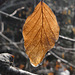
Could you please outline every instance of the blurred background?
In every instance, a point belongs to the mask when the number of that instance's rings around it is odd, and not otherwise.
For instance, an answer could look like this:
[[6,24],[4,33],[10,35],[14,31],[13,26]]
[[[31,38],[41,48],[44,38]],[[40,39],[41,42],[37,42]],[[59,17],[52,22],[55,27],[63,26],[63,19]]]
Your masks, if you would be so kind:
[[[14,55],[15,56],[14,63],[13,65],[21,69],[26,70],[30,72],[35,73],[41,75],[75,75],[75,0],[44,0],[44,1],[52,10],[56,16],[57,18],[58,23],[60,27],[60,36],[58,41],[55,46],[56,47],[51,50],[53,53],[48,52],[45,57],[43,62],[39,66],[35,68],[31,65],[27,56],[25,53],[24,44],[24,42],[22,34],[22,28],[24,24],[27,17],[33,12],[35,7],[40,1],[41,0],[0,0],[0,53],[9,53]],[[63,61],[61,59],[65,59],[63,60],[67,61],[67,64]],[[60,61],[59,58],[60,58],[61,58]]]

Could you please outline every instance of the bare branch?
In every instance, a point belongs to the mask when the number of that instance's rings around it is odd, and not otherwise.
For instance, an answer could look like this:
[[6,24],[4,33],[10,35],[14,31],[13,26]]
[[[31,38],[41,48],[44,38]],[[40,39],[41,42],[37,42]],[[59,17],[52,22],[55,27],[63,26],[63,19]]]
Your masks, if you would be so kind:
[[67,51],[75,51],[75,48],[67,48],[60,46],[55,46],[54,48],[58,50],[62,50],[60,49]]
[[7,9],[8,8],[15,6],[21,5],[25,5],[28,1],[28,0],[24,1],[22,1],[17,3],[16,4],[14,0],[14,2],[10,4],[6,4],[5,6],[1,8],[2,11]]
[[3,53],[1,54],[0,55],[0,73],[3,75],[38,75],[36,74],[30,73],[30,72],[19,69],[15,67],[10,66],[10,63],[13,61],[9,58],[12,58],[12,55],[8,53]]
[[[0,43],[0,46],[5,45],[13,45],[13,43]],[[25,43],[23,42],[13,42],[16,43],[18,45]]]
[[61,38],[67,40],[74,42],[75,42],[75,39],[71,39],[71,38],[60,35],[58,36]]
[[19,18],[11,15],[2,11],[0,11],[0,14],[2,14],[10,17],[17,20],[21,21],[25,21],[25,19]]
[[17,12],[23,9],[25,9],[25,7],[22,7],[17,9],[11,14],[9,15],[12,16],[16,14]]
[[4,30],[4,24],[5,23],[1,22],[1,32],[5,31]]
[[65,63],[73,67],[74,69],[75,67],[75,65],[72,64],[67,61],[68,60],[63,59],[54,53],[55,52],[50,51],[51,54]]
[[[19,69],[11,66],[7,68],[10,68],[8,69],[9,71],[10,75],[12,75],[13,71],[15,74],[13,75],[38,75],[36,74],[30,73],[30,72]],[[11,74],[10,72],[11,70],[12,72]]]
[[8,38],[0,32],[0,35],[11,43],[17,48],[19,49],[19,48],[17,44],[13,42]]

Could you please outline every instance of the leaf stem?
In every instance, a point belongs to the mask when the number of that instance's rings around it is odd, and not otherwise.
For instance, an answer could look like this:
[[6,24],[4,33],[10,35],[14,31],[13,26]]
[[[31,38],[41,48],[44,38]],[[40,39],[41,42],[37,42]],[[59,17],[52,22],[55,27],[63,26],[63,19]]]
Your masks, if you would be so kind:
[[39,1],[43,1],[45,0],[41,0]]

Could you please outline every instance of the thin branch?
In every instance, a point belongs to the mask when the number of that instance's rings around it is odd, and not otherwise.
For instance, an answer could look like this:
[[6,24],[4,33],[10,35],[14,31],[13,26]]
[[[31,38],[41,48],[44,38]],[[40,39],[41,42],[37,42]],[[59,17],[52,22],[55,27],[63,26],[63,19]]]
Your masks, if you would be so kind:
[[15,2],[10,4],[6,4],[5,6],[1,8],[2,11],[7,9],[8,8],[12,7],[15,6],[13,7],[20,5],[24,5],[29,1],[27,0],[25,1],[23,1],[16,3]]
[[[13,45],[13,43],[0,43],[0,46],[7,45]],[[13,42],[16,43],[17,45],[24,44],[24,42]]]
[[60,46],[55,46],[54,48],[58,50],[63,49],[61,50],[70,51],[75,51],[75,48],[67,48]]
[[28,59],[28,57],[25,52],[21,51],[22,50],[13,49],[8,46],[3,46],[7,49],[3,50],[0,50],[0,53],[12,53],[10,52],[14,53],[18,54],[17,53],[21,55],[25,58]]
[[11,43],[17,48],[19,49],[19,48],[17,44],[13,42],[8,38],[0,32],[0,35]]
[[25,21],[25,19],[19,18],[11,15],[2,11],[0,11],[0,14],[2,14],[10,17],[17,20],[21,21]]
[[25,7],[22,7],[17,9],[11,14],[9,15],[12,16],[16,14],[17,12],[23,9],[25,9]]
[[75,65],[74,65],[70,63],[64,59],[63,59],[54,53],[55,52],[50,51],[51,54],[65,63],[73,67],[74,69],[75,67]]
[[4,30],[4,24],[5,23],[1,22],[1,32],[5,31]]
[[60,35],[58,36],[61,38],[67,40],[74,42],[75,42],[75,39],[74,39],[67,37]]
[[[12,70],[12,72],[15,72],[15,74],[14,75],[26,75],[27,74],[27,75],[37,75],[38,74],[30,73],[30,72],[24,70],[18,69],[17,68],[11,66],[9,67],[9,71],[11,71]],[[10,73],[12,75],[11,73]],[[16,73],[17,72],[17,73]]]
[[[15,58],[11,57],[14,56],[8,53],[3,53],[1,54],[0,55],[0,73],[3,75],[38,75],[36,74],[30,73],[30,72],[19,69],[15,67],[10,66],[10,63],[14,61],[13,60]],[[12,58],[12,61],[11,59]]]
[[11,48],[10,47],[5,45],[5,48],[9,50],[11,50]]
[[0,66],[0,70],[1,68],[0,72],[1,74],[6,75],[38,75],[24,70],[23,70],[10,66],[4,66],[6,65],[2,66],[4,65]]
[[20,42],[24,42],[24,41],[23,37],[20,41]]

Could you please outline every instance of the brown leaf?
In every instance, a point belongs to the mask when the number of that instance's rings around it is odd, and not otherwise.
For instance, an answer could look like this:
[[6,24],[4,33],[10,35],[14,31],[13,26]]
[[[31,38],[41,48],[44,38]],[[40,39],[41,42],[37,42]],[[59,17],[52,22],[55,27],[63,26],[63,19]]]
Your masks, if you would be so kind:
[[24,25],[23,29],[23,33],[24,41],[26,43],[24,43],[26,51],[26,53],[29,57],[31,63],[35,66],[36,66],[41,63],[47,51],[54,47],[55,43],[58,39],[59,35],[59,27],[55,16],[51,9],[43,2],[41,1],[35,8],[35,9],[31,16],[28,17]]

